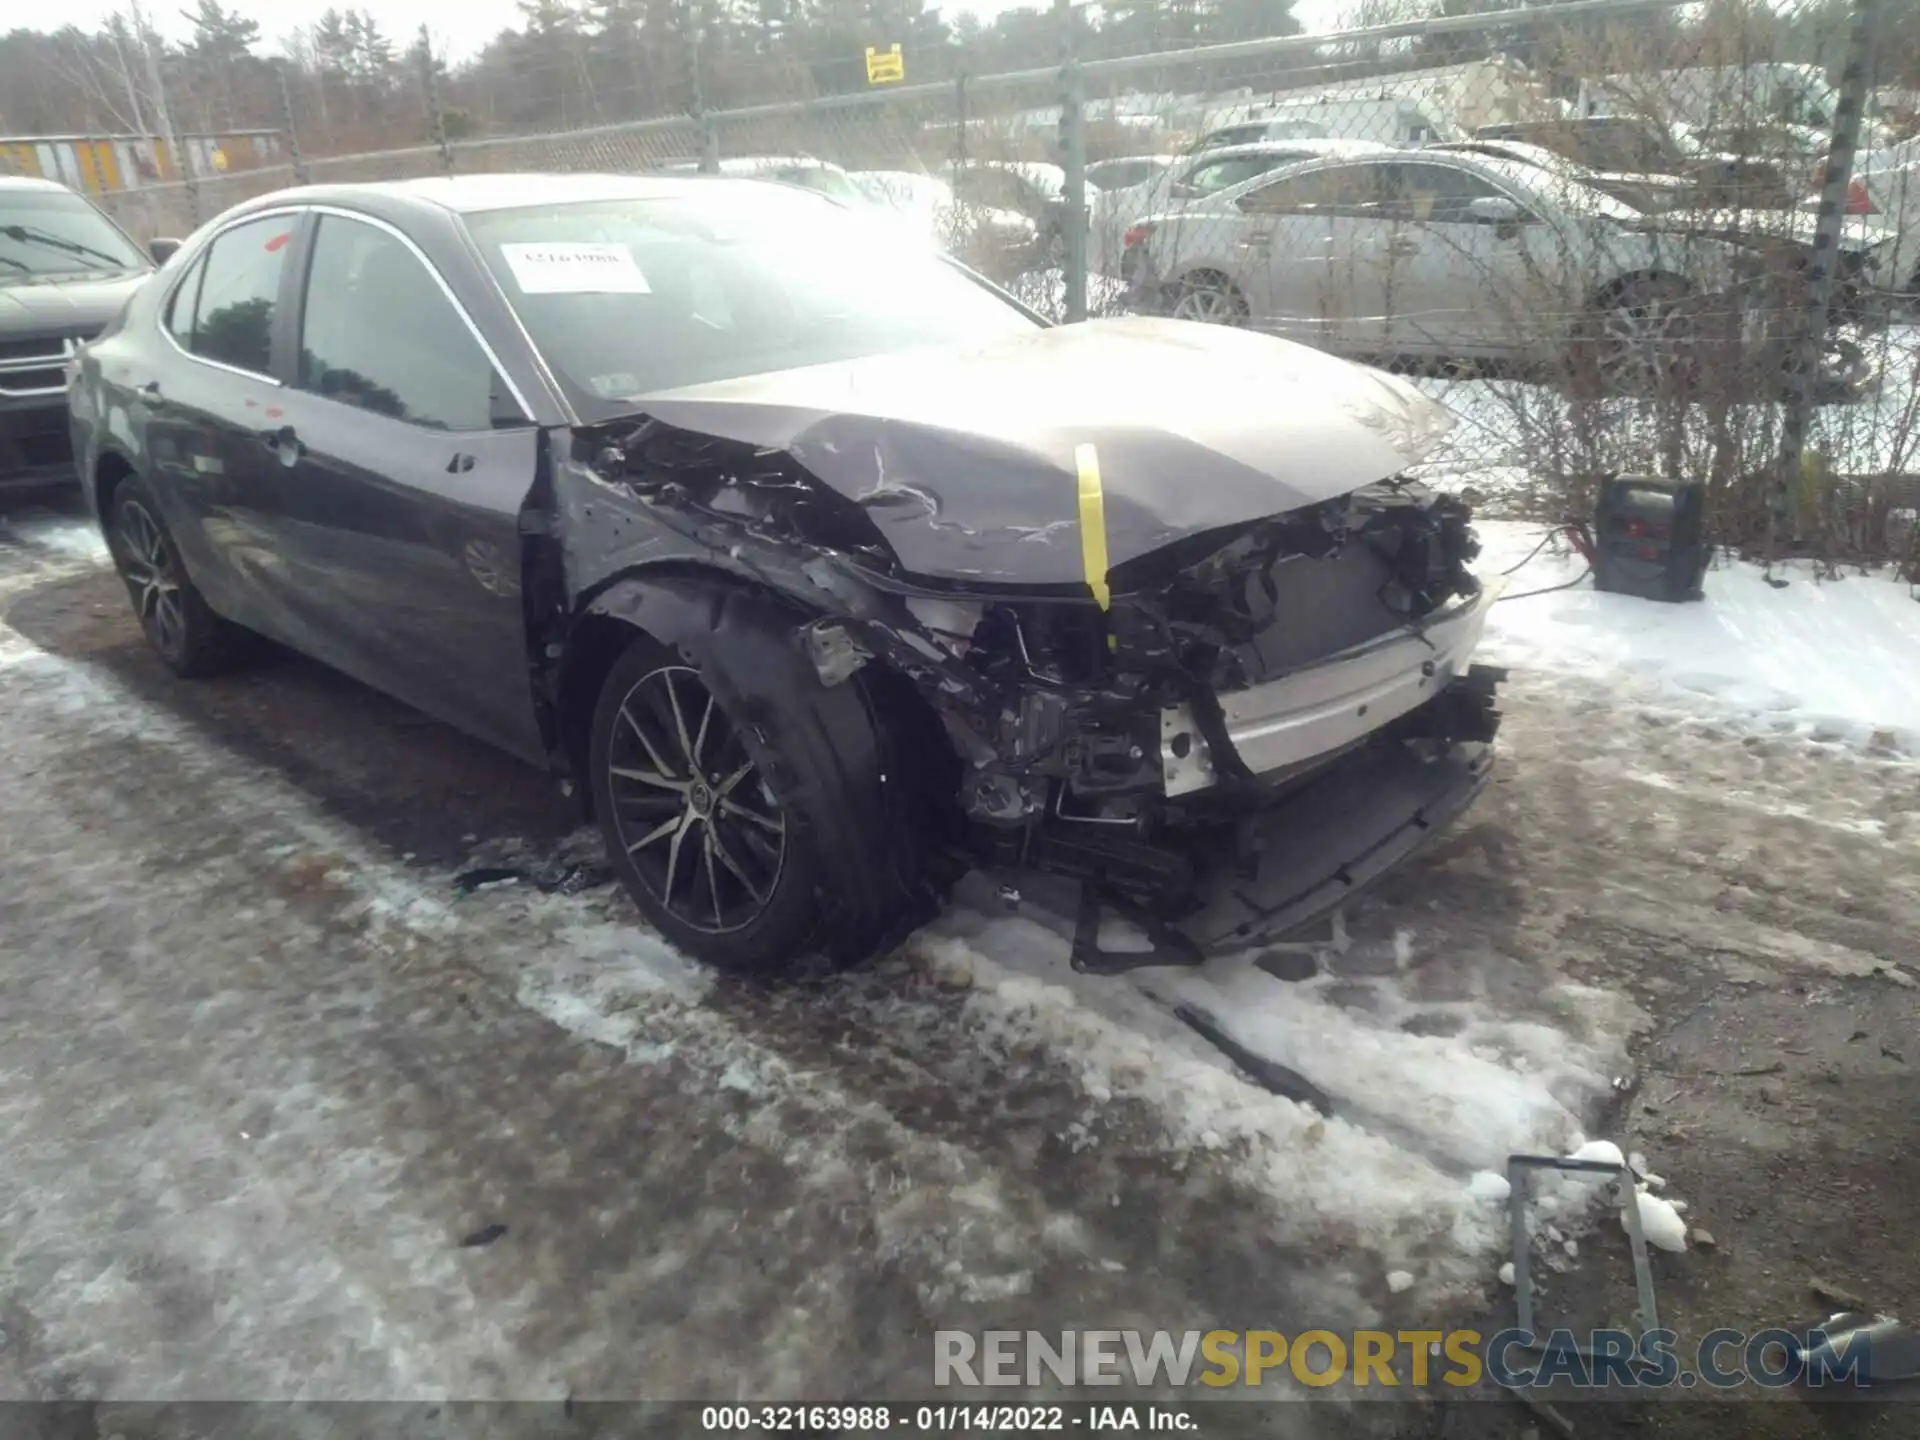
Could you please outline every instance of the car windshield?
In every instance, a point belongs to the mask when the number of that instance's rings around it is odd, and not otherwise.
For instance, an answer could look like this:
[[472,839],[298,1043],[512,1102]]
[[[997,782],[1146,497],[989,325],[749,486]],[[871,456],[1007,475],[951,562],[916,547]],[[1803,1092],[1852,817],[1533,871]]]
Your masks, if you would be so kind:
[[870,203],[860,190],[843,171],[827,166],[795,166],[776,171],[777,178],[804,188],[815,190],[847,203],[860,204]]
[[76,194],[59,190],[0,189],[0,283],[24,278],[94,272],[118,273],[146,268],[147,262],[135,246],[96,209]]
[[672,388],[939,344],[983,344],[1036,329],[1039,322],[928,248],[903,244],[896,230],[865,215],[776,187],[743,185],[669,197],[611,199],[472,214],[466,222],[494,274],[580,416],[594,422],[633,412],[635,396]]

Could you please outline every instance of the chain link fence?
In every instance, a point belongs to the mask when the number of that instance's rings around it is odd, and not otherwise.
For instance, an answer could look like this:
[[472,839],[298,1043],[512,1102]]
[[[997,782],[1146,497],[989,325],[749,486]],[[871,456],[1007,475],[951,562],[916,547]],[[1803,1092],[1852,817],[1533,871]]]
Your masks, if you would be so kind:
[[1443,469],[1506,509],[1547,519],[1586,511],[1596,478],[1624,470],[1700,478],[1720,537],[1756,552],[1915,563],[1915,422],[1920,415],[1920,143],[1913,118],[1868,113],[1881,0],[1833,11],[1833,33],[1800,33],[1794,55],[1775,54],[1780,29],[1741,24],[1740,12],[1657,0],[1577,0],[1563,4],[1105,58],[1072,7],[1053,12],[1057,64],[818,96],[818,77],[786,62],[727,65],[727,90],[764,101],[709,109],[697,36],[690,37],[674,114],[552,131],[453,139],[430,65],[419,90],[428,143],[351,155],[313,154],[288,116],[293,163],[107,196],[118,218],[143,234],[184,233],[232,204],[279,187],[496,172],[712,170],[809,186],[883,213],[1057,319],[1141,313],[1256,328],[1396,370],[1447,403],[1461,421]]

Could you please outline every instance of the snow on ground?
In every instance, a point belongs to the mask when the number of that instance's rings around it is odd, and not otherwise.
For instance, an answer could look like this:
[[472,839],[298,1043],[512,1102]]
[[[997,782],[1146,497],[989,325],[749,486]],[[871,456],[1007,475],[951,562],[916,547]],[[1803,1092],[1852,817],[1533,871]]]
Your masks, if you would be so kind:
[[[977,878],[947,915],[907,944],[908,972],[962,998],[977,1085],[992,1086],[1012,1058],[1037,1050],[1077,1075],[1085,1106],[1058,1119],[1074,1148],[1102,1145],[1109,1104],[1135,1104],[1157,1119],[1167,1153],[1230,1166],[1269,1202],[1273,1240],[1307,1249],[1339,1245],[1335,1271],[1435,1305],[1484,1285],[1504,1247],[1504,1191],[1488,1179],[1514,1151],[1550,1152],[1575,1147],[1628,1065],[1627,1043],[1647,1019],[1627,995],[1580,982],[1456,933],[1440,951],[1404,909],[1319,958],[1310,979],[1281,983],[1239,955],[1190,971],[1150,968],[1117,979],[1078,976],[1068,964],[1070,907],[1006,906]],[[1526,595],[1577,578],[1581,563],[1550,548],[1532,556],[1543,527],[1493,521],[1482,525],[1485,572],[1518,568],[1491,620],[1483,658],[1523,670],[1535,684],[1611,676],[1622,702],[1728,719],[1765,734],[1920,754],[1920,610],[1903,586],[1865,576],[1821,583],[1798,569],[1776,590],[1751,567],[1731,563],[1709,574],[1706,603],[1671,607],[1575,587]],[[398,954],[443,939],[475,938],[518,1002],[584,1039],[615,1046],[632,1065],[666,1064],[690,1041],[717,1085],[763,1096],[813,1092],[825,1113],[844,1105],[832,1088],[710,1017],[712,978],[639,927],[618,897],[542,895],[520,885],[454,899],[449,875],[424,875],[375,852],[289,795],[277,801],[290,866],[305,852],[334,857],[326,878],[350,896],[355,915]],[[247,777],[213,768],[165,718],[130,708],[112,681],[48,656],[0,626],[0,665],[26,665],[37,705],[89,721],[100,741],[118,724],[191,760],[214,804]],[[1259,1087],[1172,1013],[1182,1003],[1201,1008],[1248,1051],[1296,1070],[1333,1098],[1329,1117]],[[100,566],[105,552],[84,523],[61,521],[0,531],[48,574]],[[878,1024],[912,1020],[914,997],[849,993],[844,1002]],[[968,1258],[970,1284],[997,1284],[1020,1267],[986,1255]],[[514,861],[511,839],[491,836],[474,863]]]
[[[1557,1149],[1570,1143],[1627,1065],[1626,1042],[1643,1018],[1626,997],[1566,982],[1549,983],[1525,1014],[1491,998],[1487,975],[1499,962],[1481,953],[1428,958],[1418,978],[1393,970],[1353,976],[1329,966],[1305,983],[1283,983],[1254,968],[1252,955],[1220,957],[1195,971],[1149,968],[1115,979],[1072,972],[1064,921],[997,915],[978,889],[908,944],[916,959],[972,991],[970,1013],[983,1032],[1011,1051],[1036,1039],[1079,1064],[1089,1092],[1144,1100],[1161,1116],[1175,1145],[1231,1153],[1253,1186],[1281,1201],[1288,1226],[1309,1237],[1335,1224],[1353,1229],[1387,1269],[1410,1268],[1429,1298],[1478,1285],[1504,1240],[1505,1206],[1474,1174],[1503,1167],[1508,1153]],[[1333,1099],[1331,1118],[1254,1085],[1172,1013],[1182,1002],[1201,1008],[1247,1050],[1300,1072]],[[1399,936],[1352,957],[1391,962]],[[1441,1000],[1421,997],[1440,977]]]
[[1753,733],[1786,735],[1920,758],[1920,590],[1877,574],[1820,580],[1809,565],[1792,564],[1774,569],[1784,588],[1770,585],[1759,566],[1722,557],[1706,577],[1704,602],[1669,604],[1595,591],[1579,556],[1556,544],[1528,558],[1547,534],[1546,526],[1481,521],[1483,574],[1519,568],[1508,580],[1508,596],[1492,612],[1481,658],[1534,671],[1618,678],[1624,700],[1645,700],[1732,721]]

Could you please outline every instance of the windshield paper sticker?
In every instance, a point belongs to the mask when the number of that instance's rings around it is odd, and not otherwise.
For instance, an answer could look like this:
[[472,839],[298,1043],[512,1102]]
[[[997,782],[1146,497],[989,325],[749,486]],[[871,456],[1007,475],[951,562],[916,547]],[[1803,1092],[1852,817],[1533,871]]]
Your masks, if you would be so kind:
[[619,243],[598,242],[590,243],[502,243],[501,251],[523,294],[587,293],[604,294],[651,294],[650,287],[634,261],[629,246]]

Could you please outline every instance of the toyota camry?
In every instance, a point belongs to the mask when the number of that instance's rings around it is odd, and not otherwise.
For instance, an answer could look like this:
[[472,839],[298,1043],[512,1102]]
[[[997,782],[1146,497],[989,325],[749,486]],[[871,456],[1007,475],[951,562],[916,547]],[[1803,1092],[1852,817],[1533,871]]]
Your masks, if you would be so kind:
[[[934,914],[951,881],[971,868],[1079,885],[1077,965],[1099,971],[1259,944],[1330,910],[1466,807],[1488,776],[1498,673],[1470,663],[1493,593],[1471,573],[1476,547],[1465,509],[1407,479],[1449,417],[1399,380],[1273,337],[1162,318],[1051,326],[960,265],[827,198],[764,182],[710,177],[492,176],[285,191],[234,208],[198,231],[70,367],[76,461],[140,623],[164,663],[186,678],[244,663],[263,637],[300,651],[572,781],[644,918],[686,951],[733,968],[769,968],[815,949],[850,960],[886,947]],[[1109,907],[1147,927],[1153,946],[1112,954],[1097,937]]]

